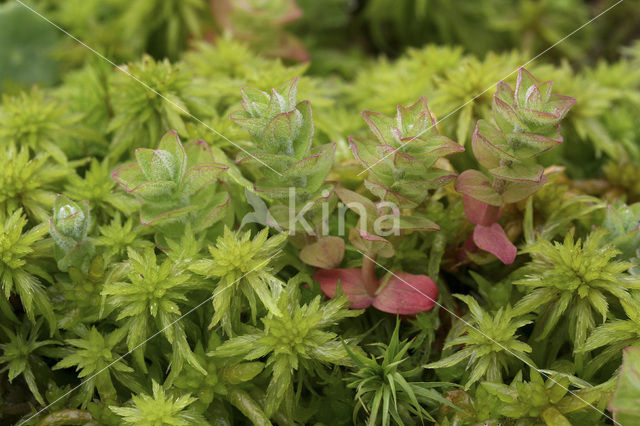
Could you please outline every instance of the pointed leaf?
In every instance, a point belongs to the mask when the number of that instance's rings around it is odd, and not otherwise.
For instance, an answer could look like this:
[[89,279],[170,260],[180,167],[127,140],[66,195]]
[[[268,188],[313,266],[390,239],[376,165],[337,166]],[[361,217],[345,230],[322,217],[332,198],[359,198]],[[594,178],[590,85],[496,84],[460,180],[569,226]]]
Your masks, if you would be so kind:
[[367,123],[371,131],[378,139],[381,144],[393,144],[392,129],[395,123],[393,118],[385,114],[371,111],[362,111],[361,115]]
[[301,101],[295,108],[300,112],[302,119],[299,129],[294,142],[294,154],[296,158],[301,158],[307,154],[311,146],[314,130],[311,107],[309,101]]
[[519,131],[526,128],[525,124],[521,120],[516,112],[510,104],[499,98],[497,94],[493,98],[492,110],[494,119],[501,131],[506,132]]
[[435,126],[435,122],[429,110],[426,99],[423,95],[413,104],[407,107],[398,104],[397,110],[395,126],[399,129],[403,137],[414,137],[420,134],[430,136],[438,134]]
[[394,216],[390,215],[384,220],[380,220],[380,229],[386,231],[393,229],[397,226],[398,230],[414,230],[437,231],[441,228],[434,222],[422,216]]
[[184,170],[195,166],[204,163],[216,163],[213,154],[209,145],[203,140],[195,140],[186,144],[184,148],[186,159]]
[[373,222],[378,215],[377,208],[373,201],[370,200],[364,196],[355,192],[342,187],[336,187],[334,191],[342,203],[348,208],[360,216],[366,216],[366,222]]
[[332,143],[319,146],[311,150],[311,155],[298,161],[285,170],[283,170],[284,179],[290,181],[304,177],[306,179],[304,187],[311,192],[315,192],[323,183],[328,173],[332,166],[336,147],[336,143]]
[[541,416],[545,422],[547,426],[570,426],[573,424],[559,411],[553,407],[547,407],[541,414]]
[[161,139],[158,146],[158,150],[163,150],[170,153],[176,164],[177,169],[176,172],[176,176],[182,176],[187,166],[186,164],[187,160],[185,150],[181,143],[177,133],[175,130],[169,130]]
[[515,97],[518,107],[524,107],[526,102],[527,92],[530,87],[535,85],[539,83],[537,79],[530,74],[526,69],[521,67],[519,70],[516,84],[515,93]]
[[282,154],[293,157],[295,152],[293,142],[303,124],[303,118],[300,112],[294,109],[290,111],[278,114],[269,122],[265,128],[262,141],[264,145],[262,148],[268,153],[277,154]]
[[133,164],[126,164],[118,168],[112,173],[112,177],[117,183],[121,185],[126,192],[130,192],[136,187],[146,180],[146,179],[139,165],[131,163]]
[[[355,136],[349,136],[349,144],[354,156],[361,164],[365,168],[369,168],[370,166],[378,161],[377,148],[377,143],[375,140],[367,139]],[[380,164],[376,164],[377,168]]]
[[570,109],[577,101],[576,99],[568,96],[562,95],[551,95],[548,102],[546,102],[545,106],[546,110],[550,112],[555,115],[559,119],[563,119],[566,115]]
[[509,157],[495,146],[504,144],[504,134],[498,129],[485,120],[478,120],[472,136],[472,150],[474,155],[477,160],[483,167],[490,168],[498,167],[500,164],[500,158]]

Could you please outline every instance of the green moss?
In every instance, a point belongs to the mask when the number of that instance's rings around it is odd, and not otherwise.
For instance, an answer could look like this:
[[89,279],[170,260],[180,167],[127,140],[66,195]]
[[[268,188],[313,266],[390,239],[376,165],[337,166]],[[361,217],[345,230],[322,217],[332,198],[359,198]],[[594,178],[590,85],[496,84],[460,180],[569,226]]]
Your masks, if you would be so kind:
[[[0,119],[0,424],[83,422],[90,424],[421,424],[600,424],[625,418],[634,398],[634,352],[623,348],[640,345],[639,279],[640,145],[640,43],[631,43],[640,9],[634,2],[623,2],[533,61],[528,60],[604,10],[594,3],[486,0],[475,2],[369,0],[358,4],[347,0],[314,1],[34,0],[29,5],[114,63],[103,60],[67,36],[45,38],[41,19],[17,3],[0,7],[0,21],[18,16],[0,31],[0,45],[10,66],[2,75]],[[31,69],[18,71],[29,57]]]

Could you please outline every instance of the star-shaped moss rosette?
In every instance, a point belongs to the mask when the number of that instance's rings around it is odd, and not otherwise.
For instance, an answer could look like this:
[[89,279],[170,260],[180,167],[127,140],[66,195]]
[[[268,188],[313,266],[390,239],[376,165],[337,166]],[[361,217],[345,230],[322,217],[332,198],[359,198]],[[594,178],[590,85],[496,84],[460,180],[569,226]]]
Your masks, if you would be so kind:
[[518,372],[510,385],[488,381],[484,381],[479,384],[490,394],[498,398],[497,412],[507,418],[520,420],[517,424],[569,425],[579,423],[585,424],[589,423],[582,418],[582,422],[578,421],[580,415],[592,410],[591,406],[599,401],[605,392],[601,387],[592,387],[579,378],[571,375],[547,370],[544,377],[537,370],[530,368],[529,373],[530,381],[524,381],[522,369]]
[[208,145],[202,140],[192,141],[183,146],[176,132],[172,130],[165,134],[156,149],[138,148],[135,153],[137,163],[123,165],[113,172],[113,178],[128,192],[135,195],[141,205],[140,220],[143,225],[159,224],[178,219],[185,219],[188,215],[193,221],[193,230],[201,230],[220,220],[230,199],[226,191],[216,192],[216,183],[219,177],[228,167],[215,161]]
[[398,105],[395,117],[363,110],[362,115],[376,138],[375,139],[350,136],[349,141],[355,157],[370,173],[364,183],[370,191],[382,200],[396,203],[401,208],[414,208],[425,200],[429,191],[445,185],[456,177],[455,173],[434,166],[438,159],[447,155],[464,151],[463,147],[449,138],[439,134],[434,117],[430,113],[425,98],[421,97],[417,102],[408,107]]
[[300,256],[305,263],[318,267],[314,277],[320,284],[322,291],[330,298],[335,297],[338,287],[342,288],[342,293],[348,297],[352,309],[362,309],[372,305],[378,309],[388,313],[410,315],[433,308],[438,295],[438,289],[433,280],[425,275],[417,275],[401,272],[394,274],[388,273],[381,281],[377,278],[375,269],[377,257],[388,258],[395,256],[394,244],[384,236],[395,234],[393,239],[398,240],[405,231],[432,231],[439,230],[438,225],[428,219],[418,216],[402,216],[399,211],[393,212],[353,191],[338,187],[335,191],[340,200],[350,209],[359,215],[358,224],[349,231],[349,241],[363,255],[361,268],[334,269],[342,260],[344,252],[344,242],[340,244],[337,237],[324,237],[314,244],[307,246],[301,251]]
[[[238,359],[231,359],[207,357],[206,353],[214,352],[221,344],[221,338],[215,333],[211,333],[208,342],[197,341],[194,351],[194,355],[206,371],[206,375],[190,365],[186,365],[180,375],[175,379],[174,386],[182,391],[189,392],[197,396],[198,400],[194,405],[203,411],[207,409],[215,399],[225,399],[242,411],[246,407],[258,407],[258,403],[242,389],[243,385],[262,372],[265,366],[263,362],[255,361],[244,362]],[[252,420],[256,423],[261,419],[265,418],[264,412],[260,409],[255,411]],[[242,403],[242,402],[245,397],[248,401]],[[244,398],[237,398],[241,394]]]
[[551,94],[552,81],[538,82],[526,69],[520,68],[515,91],[503,81],[499,82],[492,106],[495,125],[485,120],[479,120],[472,137],[472,149],[475,157],[481,166],[487,169],[488,174],[475,170],[465,170],[456,180],[455,188],[463,197],[466,215],[475,226],[473,233],[465,245],[467,253],[480,249],[493,254],[506,264],[513,263],[517,250],[498,223],[503,205],[524,200],[541,188],[545,181],[544,168],[535,161],[536,157],[563,142],[559,124],[576,100],[566,96]]
[[333,158],[336,146],[334,142],[312,148],[312,139],[314,131],[311,109],[309,101],[296,102],[298,79],[293,79],[268,93],[249,87],[242,89],[242,110],[233,113],[230,118],[249,131],[256,148],[251,150],[250,155],[239,156],[236,162],[248,168],[254,176],[255,190],[266,198],[274,200],[288,199],[290,192],[289,188],[295,188],[296,199],[303,201],[309,200],[320,190],[333,163]]
[[49,231],[55,242],[54,253],[58,266],[62,271],[66,271],[73,266],[87,273],[92,259],[95,252],[95,247],[93,243],[87,239],[87,236],[91,221],[90,216],[89,201],[84,201],[77,203],[63,195],[58,195],[54,202],[53,215],[49,222],[50,226]]

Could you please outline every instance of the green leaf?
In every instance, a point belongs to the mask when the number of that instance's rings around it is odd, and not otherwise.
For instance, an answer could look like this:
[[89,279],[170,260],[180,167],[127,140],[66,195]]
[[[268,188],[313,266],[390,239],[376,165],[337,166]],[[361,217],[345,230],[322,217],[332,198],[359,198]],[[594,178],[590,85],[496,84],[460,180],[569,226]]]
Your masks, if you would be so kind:
[[234,366],[225,368],[222,373],[223,379],[230,384],[238,384],[250,381],[256,376],[262,372],[264,368],[264,363],[260,362],[245,362]]
[[332,236],[325,236],[319,238],[316,242],[306,245],[299,253],[300,259],[307,264],[316,267],[326,269],[333,269],[339,266],[344,256],[345,250],[345,244],[343,238]]
[[0,49],[3,53],[0,59],[0,91],[4,92],[12,84],[18,83],[27,86],[34,84],[49,86],[56,82],[58,78],[58,63],[54,60],[53,51],[57,47],[60,35],[57,30],[25,7],[15,2],[8,2],[0,6]]
[[488,382],[482,382],[481,386],[485,389],[491,394],[496,396],[503,402],[511,404],[516,403],[518,399],[518,394],[517,390],[510,386],[504,384]]
[[473,350],[468,348],[456,352],[452,355],[435,362],[430,363],[424,366],[424,368],[430,368],[434,369],[451,367],[465,360],[473,355]]
[[264,355],[269,350],[265,347],[261,346],[258,342],[261,337],[259,334],[246,334],[246,335],[235,337],[226,341],[213,352],[208,353],[209,356],[224,357],[247,357],[247,359],[256,359]]
[[614,413],[614,419],[620,424],[631,425],[640,422],[640,407],[637,402],[640,398],[640,349],[631,347],[625,349],[623,353],[624,361],[618,379],[618,387],[609,405],[609,410]]
[[263,411],[261,405],[256,402],[248,393],[241,389],[235,388],[231,388],[228,395],[229,402],[234,406],[255,425],[264,426],[269,426],[273,423],[269,422],[269,418]]
[[469,103],[463,107],[459,115],[457,122],[456,133],[456,137],[458,141],[462,144],[466,144],[466,140],[470,127],[472,127],[472,121],[473,103]]
[[545,422],[546,426],[571,426],[572,424],[554,407],[548,407],[542,412],[541,416]]
[[282,154],[293,157],[295,154],[293,143],[303,123],[303,119],[302,115],[298,110],[294,109],[277,115],[268,123],[264,130],[263,142],[265,151],[274,154]]
[[523,200],[529,197],[540,189],[545,183],[544,178],[539,182],[520,181],[516,182],[512,181],[506,183],[502,196],[505,203],[515,203]]
[[475,170],[466,170],[456,178],[455,190],[476,200],[495,206],[501,206],[503,202],[502,196],[493,188],[490,180],[487,176],[480,172]]
[[190,195],[194,194],[208,184],[216,181],[222,173],[228,169],[225,165],[215,164],[203,164],[197,165],[187,170],[184,176],[182,184],[184,189],[183,190],[185,194]]
[[277,411],[285,396],[285,395],[290,389],[293,377],[292,367],[289,363],[286,357],[281,356],[276,358],[275,361],[272,365],[272,378],[267,389],[264,409],[266,414],[270,416]]
[[377,206],[369,199],[355,192],[342,187],[336,187],[334,191],[345,206],[353,211],[360,216],[366,216],[365,223],[372,223],[378,216]]
[[382,257],[391,257],[394,255],[395,251],[392,244],[386,239],[357,228],[352,228],[349,233],[349,241],[359,250],[370,255],[378,255]]
[[536,164],[512,163],[512,164],[489,169],[489,173],[498,178],[510,181],[523,182],[523,181],[537,183],[541,182],[543,178],[543,172],[544,170],[542,166]]

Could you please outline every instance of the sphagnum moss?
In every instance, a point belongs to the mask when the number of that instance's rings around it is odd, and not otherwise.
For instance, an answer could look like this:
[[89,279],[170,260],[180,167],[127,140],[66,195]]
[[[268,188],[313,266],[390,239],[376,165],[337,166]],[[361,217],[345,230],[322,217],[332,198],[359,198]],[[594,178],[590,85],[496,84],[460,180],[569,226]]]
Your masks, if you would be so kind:
[[[625,25],[602,25],[640,12],[633,2],[620,3],[625,12],[601,17],[548,53],[568,52],[574,64],[553,65],[542,57],[527,70],[515,68],[542,44],[553,44],[588,7],[577,0],[544,4],[483,0],[476,4],[433,2],[395,2],[371,0],[355,11],[344,1],[217,2],[187,1],[34,1],[32,6],[119,65],[100,63],[66,38],[51,40],[60,69],[25,68],[14,82],[16,64],[0,62],[0,322],[0,423],[177,424],[421,424],[566,424],[637,423],[637,353],[629,347],[640,342],[638,303],[639,207],[633,177],[639,168],[640,43],[628,46],[617,60],[595,64],[589,41],[614,57],[610,40],[625,39]],[[0,52],[44,51],[2,32],[22,26],[36,40],[41,33],[16,11],[41,19],[19,5],[4,2],[0,16]],[[27,87],[18,82],[44,72],[55,87]],[[398,49],[423,38],[460,44]],[[397,59],[368,56],[372,46],[393,51]],[[289,59],[311,57],[312,64],[290,64]]]

